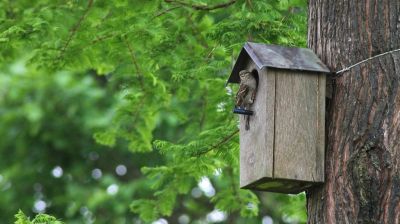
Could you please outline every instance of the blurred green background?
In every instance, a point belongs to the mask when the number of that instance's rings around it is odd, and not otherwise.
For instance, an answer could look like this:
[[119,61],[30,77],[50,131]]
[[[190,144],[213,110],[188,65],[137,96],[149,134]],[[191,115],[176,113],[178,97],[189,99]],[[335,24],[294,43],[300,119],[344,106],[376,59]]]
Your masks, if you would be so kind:
[[306,223],[305,194],[287,195],[240,190],[238,186],[238,136],[234,134],[238,124],[237,116],[231,114],[236,86],[224,86],[232,65],[245,41],[250,41],[304,47],[306,36],[306,0],[175,1],[171,0],[111,1],[51,0],[25,1],[2,0],[0,4],[0,223],[12,223],[19,209],[32,218],[39,213],[48,213],[67,223],[182,223]]

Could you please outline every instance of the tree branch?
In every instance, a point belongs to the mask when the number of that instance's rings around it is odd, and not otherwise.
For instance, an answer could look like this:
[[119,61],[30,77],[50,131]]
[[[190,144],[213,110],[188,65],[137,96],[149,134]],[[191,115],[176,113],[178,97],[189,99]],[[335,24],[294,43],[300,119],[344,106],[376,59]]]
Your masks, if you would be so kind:
[[91,43],[93,45],[103,41],[107,39],[113,38],[117,35],[113,34],[107,34],[103,36],[99,36],[95,38],[94,39]]
[[156,14],[152,19],[154,19],[167,13],[173,10],[180,8],[182,8],[182,6],[180,5],[176,6],[175,6],[164,10]]
[[224,8],[228,7],[232,5],[237,1],[235,0],[231,0],[227,2],[219,4],[208,6],[210,5],[197,5],[184,2],[180,0],[163,0],[167,3],[171,3],[186,7],[188,7],[197,10],[202,10],[209,11],[217,9]]
[[70,35],[69,35],[67,40],[62,48],[61,47],[59,58],[62,58],[65,52],[73,38],[76,34],[78,30],[88,13],[92,7],[93,5],[93,1],[95,0],[89,0],[88,3],[88,4],[84,12],[77,22],[72,28],[70,31]]
[[208,44],[206,40],[202,35],[200,30],[198,29],[196,25],[193,21],[192,18],[193,13],[191,13],[191,14],[187,16],[187,21],[189,22],[192,32],[194,36],[205,49],[207,49],[209,48]]
[[142,90],[145,91],[143,79],[142,73],[136,58],[134,54],[133,49],[129,43],[124,36],[122,39],[125,44],[127,47],[129,51],[131,58],[133,64],[135,68],[137,73],[138,73],[138,79]]
[[230,141],[239,131],[239,129],[236,130],[230,134],[226,136],[217,143],[213,145],[209,148],[204,151],[198,152],[200,153],[195,154],[195,156],[198,156],[203,155],[213,150]]

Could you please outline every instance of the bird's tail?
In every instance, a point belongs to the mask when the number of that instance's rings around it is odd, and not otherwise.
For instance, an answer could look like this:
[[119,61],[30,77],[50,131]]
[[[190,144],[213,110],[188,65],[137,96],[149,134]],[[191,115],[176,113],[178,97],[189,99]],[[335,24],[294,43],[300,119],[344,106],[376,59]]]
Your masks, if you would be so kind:
[[249,120],[250,122],[250,116],[249,115],[245,115],[246,117],[245,116],[246,119],[245,130],[249,130],[250,129],[250,125]]

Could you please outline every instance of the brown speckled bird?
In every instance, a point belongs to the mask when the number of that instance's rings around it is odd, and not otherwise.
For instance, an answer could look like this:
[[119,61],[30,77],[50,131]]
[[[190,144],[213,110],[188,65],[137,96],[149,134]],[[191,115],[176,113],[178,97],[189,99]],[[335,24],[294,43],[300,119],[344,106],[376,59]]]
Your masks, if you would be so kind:
[[[257,82],[255,78],[250,71],[245,70],[239,71],[240,83],[239,89],[236,95],[236,107],[243,109],[249,110],[251,105],[253,104],[255,99],[257,88]],[[249,115],[246,115],[246,127],[245,125],[246,130],[249,130]]]

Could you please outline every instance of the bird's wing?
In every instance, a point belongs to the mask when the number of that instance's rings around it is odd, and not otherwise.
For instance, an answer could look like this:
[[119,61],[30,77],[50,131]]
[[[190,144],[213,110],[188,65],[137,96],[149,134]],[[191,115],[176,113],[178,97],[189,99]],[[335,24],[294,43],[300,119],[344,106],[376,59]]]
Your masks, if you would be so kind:
[[240,83],[239,89],[236,95],[236,106],[241,106],[243,102],[244,98],[247,94],[249,90],[249,87],[247,85],[241,84]]

